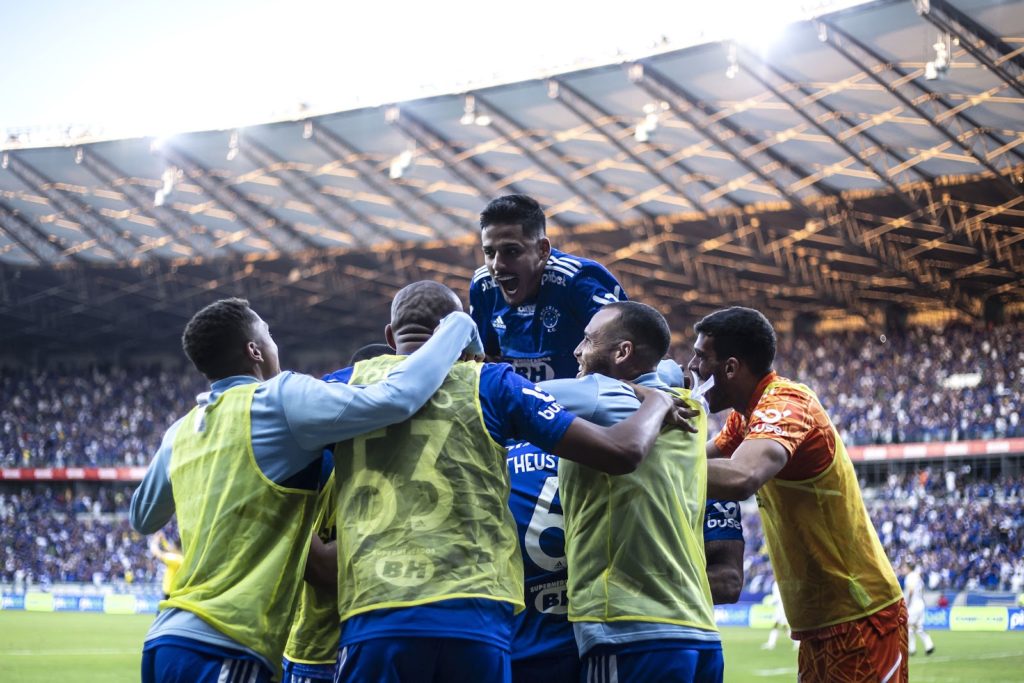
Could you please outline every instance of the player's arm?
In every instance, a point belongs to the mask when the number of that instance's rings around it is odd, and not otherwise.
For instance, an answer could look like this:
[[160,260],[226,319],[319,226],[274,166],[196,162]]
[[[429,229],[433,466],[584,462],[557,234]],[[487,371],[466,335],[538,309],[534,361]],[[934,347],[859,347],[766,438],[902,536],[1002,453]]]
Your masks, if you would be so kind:
[[706,457],[710,460],[725,457],[725,455],[719,448],[716,442],[716,438],[712,437],[706,442]]
[[142,481],[132,496],[129,512],[129,520],[133,528],[140,533],[149,534],[160,531],[171,518],[175,511],[173,493],[169,476],[169,469],[174,438],[184,418],[175,423],[165,434],[161,444]]
[[447,316],[424,345],[393,369],[384,381],[363,387],[355,387],[342,382],[323,382],[310,377],[291,374],[288,379],[290,397],[284,404],[290,428],[297,442],[304,448],[311,450],[406,420],[422,407],[443,383],[453,363],[466,351],[475,355],[483,353],[476,326],[467,314],[458,312]]
[[773,477],[788,463],[790,453],[779,443],[766,437],[757,439],[745,439],[735,451],[731,458],[708,459],[708,496],[728,500],[745,500],[751,496]]
[[574,419],[563,437],[551,452],[560,457],[571,460],[609,474],[626,474],[635,471],[653,446],[667,417],[675,410],[674,398],[664,392],[653,390],[642,391],[642,401],[640,409],[626,419],[610,427],[602,427],[581,419]]
[[737,602],[741,593],[743,584],[743,564],[744,544],[743,539],[705,541],[706,569],[714,604],[731,604]]
[[317,534],[313,532],[306,564],[304,577],[306,581],[315,586],[324,588],[337,589],[338,559],[336,541],[324,542]]

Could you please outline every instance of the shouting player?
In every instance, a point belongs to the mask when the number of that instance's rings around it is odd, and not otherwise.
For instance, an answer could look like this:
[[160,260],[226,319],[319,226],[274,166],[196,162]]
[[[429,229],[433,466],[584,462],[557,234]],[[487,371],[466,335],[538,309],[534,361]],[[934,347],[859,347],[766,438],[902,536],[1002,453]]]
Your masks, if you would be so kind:
[[536,201],[524,195],[507,195],[491,201],[480,215],[481,236],[485,265],[477,270],[470,286],[470,314],[478,324],[488,358],[513,364],[517,372],[533,382],[576,376],[578,368],[572,352],[583,336],[583,330],[594,313],[607,303],[626,299],[625,293],[610,272],[597,262],[553,249],[547,236],[544,212]]
[[711,412],[734,408],[720,434],[708,444],[708,492],[711,496],[739,501],[757,493],[769,555],[794,638],[800,641],[798,663],[801,682],[881,680],[894,683],[907,680],[907,610],[895,575],[865,508],[854,469],[839,435],[812,389],[779,376],[772,370],[776,346],[775,333],[769,321],[757,310],[734,307],[714,312],[696,324],[697,337],[689,367],[703,383],[713,376],[715,385],[705,394]]

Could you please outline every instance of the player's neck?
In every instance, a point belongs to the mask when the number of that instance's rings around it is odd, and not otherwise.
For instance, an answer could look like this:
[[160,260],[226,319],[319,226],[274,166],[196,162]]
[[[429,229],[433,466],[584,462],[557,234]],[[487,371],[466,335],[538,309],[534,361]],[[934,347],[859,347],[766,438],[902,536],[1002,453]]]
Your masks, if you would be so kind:
[[408,333],[395,336],[395,346],[397,355],[410,355],[424,345],[431,337],[433,333]]

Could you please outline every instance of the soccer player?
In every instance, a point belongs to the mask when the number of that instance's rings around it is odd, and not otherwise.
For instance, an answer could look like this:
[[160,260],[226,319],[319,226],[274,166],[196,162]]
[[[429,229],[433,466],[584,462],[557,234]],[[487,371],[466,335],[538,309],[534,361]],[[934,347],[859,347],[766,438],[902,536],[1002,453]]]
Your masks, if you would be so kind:
[[[337,678],[349,681],[509,681],[509,648],[513,610],[523,607],[522,565],[508,502],[509,483],[503,444],[511,438],[527,439],[548,451],[614,472],[630,472],[654,444],[664,418],[672,411],[673,401],[659,392],[647,392],[640,410],[629,420],[608,429],[593,425],[564,410],[551,396],[516,374],[509,364],[457,363],[438,393],[410,421],[340,444],[335,453],[339,527],[339,611],[342,628]],[[402,355],[426,341],[436,320],[462,306],[453,292],[439,283],[424,281],[407,286],[396,295],[385,337]],[[375,358],[338,373],[336,378],[363,385],[381,379],[401,358]]]
[[776,345],[774,328],[759,311],[735,306],[709,314],[695,325],[697,337],[689,367],[702,383],[712,376],[715,384],[705,395],[711,412],[734,408],[720,434],[708,444],[708,495],[738,501],[757,493],[770,558],[794,638],[801,641],[798,660],[800,681],[905,681],[907,677],[907,613],[898,582],[864,506],[855,472],[839,435],[815,394],[808,387],[778,376],[772,369]]
[[480,215],[482,247],[485,264],[476,271],[470,286],[470,313],[478,325],[488,358],[513,364],[517,372],[534,383],[548,379],[575,377],[578,371],[572,351],[582,338],[584,328],[594,313],[607,303],[627,298],[621,286],[607,269],[597,262],[553,249],[545,233],[546,225],[544,212],[536,201],[524,195],[509,195],[492,200]]
[[917,650],[917,638],[920,638],[924,646],[926,656],[934,653],[934,644],[931,638],[924,629],[925,614],[926,608],[924,597],[924,582],[920,565],[915,565],[911,571],[904,577],[904,593],[908,608],[909,644],[909,655],[915,655]]
[[164,569],[161,584],[164,600],[168,597],[176,575],[181,565],[183,559],[179,547],[167,538],[163,531],[159,531],[150,538],[149,549],[152,555],[164,565]]
[[[664,432],[644,462],[632,473],[614,477],[563,459],[559,464],[559,486],[565,518],[565,545],[568,563],[568,615],[573,624],[586,681],[722,681],[723,669],[721,642],[715,623],[703,544],[706,479],[704,444],[706,437],[706,414],[700,410],[696,435],[675,431]],[[609,303],[592,318],[575,353],[582,380],[558,380],[541,384],[571,408],[601,424],[613,424],[636,409],[622,380],[669,392],[655,369],[669,347],[670,331],[662,315],[649,306],[635,302]]]
[[482,354],[476,326],[462,313],[446,318],[430,341],[377,386],[353,387],[280,370],[277,347],[265,322],[241,299],[224,299],[199,311],[186,326],[182,339],[186,355],[211,382],[210,391],[197,397],[199,405],[170,427],[130,505],[130,522],[140,533],[155,533],[176,511],[184,559],[169,596],[145,638],[141,676],[144,682],[267,681],[279,668],[302,578],[314,517],[323,446],[407,419],[434,394],[467,344]]
[[[317,502],[317,515],[305,572],[305,581],[300,590],[299,603],[284,652],[283,663],[284,683],[311,683],[315,681],[333,681],[339,638],[337,607],[337,588],[336,509],[333,458],[333,449],[325,450],[320,491]],[[368,344],[357,350],[350,359],[350,364],[382,355],[394,355],[394,350],[386,344]],[[324,381],[331,381],[331,375],[327,375]]]

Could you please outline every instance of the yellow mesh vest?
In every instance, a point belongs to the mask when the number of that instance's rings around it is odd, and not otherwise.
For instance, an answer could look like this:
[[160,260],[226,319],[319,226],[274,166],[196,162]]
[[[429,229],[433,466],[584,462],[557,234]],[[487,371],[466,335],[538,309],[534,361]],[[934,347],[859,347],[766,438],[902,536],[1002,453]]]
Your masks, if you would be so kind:
[[[564,459],[559,460],[559,484],[564,512],[568,574],[569,620],[576,621],[634,621],[657,622],[715,630],[711,592],[707,578],[703,536],[707,473],[705,448],[707,424],[706,414],[701,410],[697,435],[674,429],[664,432],[636,472],[614,477]],[[690,395],[687,390],[673,390],[683,397]]]
[[[894,573],[864,506],[854,469],[838,433],[830,424],[835,442],[835,456],[828,469],[810,480],[790,481],[773,478],[761,488],[757,495],[770,559],[778,582],[788,620],[794,631],[807,631],[849,621],[872,614],[899,600],[902,594]],[[807,386],[787,381],[769,383],[766,391],[783,386],[809,394],[816,403],[818,399]]]
[[[303,581],[295,616],[284,654],[287,659],[295,663],[322,665],[336,663],[339,635],[339,625],[336,590],[317,586]],[[330,542],[336,523],[335,514],[335,475],[333,470],[317,500],[317,515],[313,528],[324,543]]]
[[257,382],[227,389],[213,404],[193,409],[180,425],[173,443],[170,473],[184,558],[168,600],[160,602],[160,608],[172,607],[190,611],[227,636],[265,657],[279,667],[303,575],[315,507],[315,492],[290,489],[274,484],[259,470],[252,451],[250,407]]
[[[514,520],[508,506],[510,483],[505,460],[507,452],[491,439],[484,425],[479,396],[480,363],[456,363],[439,390],[412,419],[338,445],[335,452],[337,505],[339,557],[338,603],[341,620],[375,609],[413,606],[457,598],[481,598],[512,603],[519,612],[523,607],[523,571]],[[355,364],[351,384],[368,384],[382,380],[403,357],[384,356]]]

